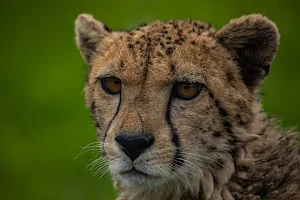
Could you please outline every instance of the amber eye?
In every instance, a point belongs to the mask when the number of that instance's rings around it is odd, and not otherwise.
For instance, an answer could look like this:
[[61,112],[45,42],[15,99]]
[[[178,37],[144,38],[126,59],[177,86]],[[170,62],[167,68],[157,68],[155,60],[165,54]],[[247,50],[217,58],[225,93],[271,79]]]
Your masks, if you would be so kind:
[[105,92],[109,93],[110,94],[117,94],[121,92],[121,89],[122,85],[121,80],[115,77],[103,77],[105,78],[101,78],[101,85]]
[[174,93],[177,98],[180,98],[186,100],[190,100],[198,96],[201,91],[203,84],[199,83],[181,82],[179,82],[174,85]]

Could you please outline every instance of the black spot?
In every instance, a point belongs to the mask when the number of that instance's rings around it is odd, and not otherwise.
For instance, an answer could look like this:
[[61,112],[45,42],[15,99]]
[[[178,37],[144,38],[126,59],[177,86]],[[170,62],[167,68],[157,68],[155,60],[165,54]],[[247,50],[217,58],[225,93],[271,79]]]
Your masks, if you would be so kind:
[[214,185],[219,185],[219,179],[214,176],[213,175],[213,179]]
[[220,104],[219,100],[216,100],[215,103],[216,106],[218,107]]
[[226,112],[224,109],[225,108],[219,107],[219,111],[220,115],[222,115],[224,117],[228,116],[227,110]]
[[108,26],[104,24],[104,28],[107,32],[111,32],[112,31]]
[[221,132],[219,131],[217,131],[212,134],[216,137],[220,137],[221,136]]
[[157,54],[158,57],[163,57],[163,54],[162,53],[158,51]]
[[208,147],[210,151],[214,151],[218,149],[214,146],[210,146]]
[[185,109],[186,111],[186,108],[182,106],[180,106],[180,109],[184,111]]
[[266,196],[266,190],[263,186],[259,191],[257,191],[256,195],[257,195],[264,199]]
[[204,145],[208,144],[206,143],[208,142],[203,139],[200,139],[201,143]]
[[169,36],[166,37],[167,40],[171,40],[171,37]]
[[95,101],[93,101],[91,105],[91,113],[95,113],[96,105],[95,106]]
[[135,48],[134,47],[134,45],[130,43],[129,45],[128,43],[128,48],[131,49]]
[[91,37],[87,37],[87,36],[83,34],[79,34],[79,38],[82,44],[83,43],[84,44],[88,42],[90,38]]
[[265,133],[266,129],[267,128],[263,128],[261,132],[260,131],[259,135],[263,135]]
[[98,122],[96,122],[95,126],[98,128],[100,128],[100,126]]
[[197,43],[193,40],[192,42],[191,40],[191,44],[195,46],[196,44]]
[[223,125],[226,127],[232,127],[232,124],[230,122],[226,121],[224,121]]
[[138,44],[136,45],[140,44],[140,41],[136,41],[135,44]]
[[120,64],[120,68],[123,69],[125,68],[125,65],[123,60],[121,60]]
[[183,31],[180,29],[178,29],[177,34],[179,37],[180,38],[181,38],[182,34]]
[[232,82],[234,79],[234,75],[230,72],[229,72],[225,75],[227,76],[227,80],[230,82]]
[[227,128],[226,131],[227,133],[232,134],[233,134],[233,131],[229,128]]
[[247,124],[243,121],[240,121],[239,124],[241,126],[245,126]]
[[209,92],[209,96],[212,98],[214,98],[214,97],[213,93]]
[[166,54],[169,55],[173,53],[174,49],[173,47],[168,47],[166,51]]
[[139,25],[139,27],[143,27],[147,25],[146,23],[143,23]]
[[171,72],[174,73],[175,71],[175,65],[173,64],[171,64]]
[[176,39],[174,42],[176,43],[174,44],[180,45],[181,44],[180,40]]

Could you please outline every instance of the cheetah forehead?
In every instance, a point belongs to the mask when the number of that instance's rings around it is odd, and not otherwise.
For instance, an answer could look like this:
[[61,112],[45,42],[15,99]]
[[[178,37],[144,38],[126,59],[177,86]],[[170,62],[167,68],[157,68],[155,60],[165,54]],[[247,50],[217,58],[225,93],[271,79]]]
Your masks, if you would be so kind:
[[[131,82],[139,84],[142,82],[146,81],[147,77],[157,84],[165,85],[173,81],[175,77],[183,79],[187,78],[187,75],[191,80],[194,76],[188,73],[194,73],[198,70],[193,69],[191,61],[195,60],[195,58],[189,57],[198,54],[199,48],[201,48],[197,42],[202,35],[211,36],[215,33],[215,29],[209,24],[191,20],[170,20],[172,21],[162,22],[158,21],[148,25],[142,25],[138,28],[128,32],[116,32],[106,39],[108,45],[101,45],[105,52],[104,55],[94,61],[93,68],[99,69],[97,68],[107,67],[101,71],[113,71],[123,78],[124,83]],[[176,53],[180,46],[195,46],[194,52],[190,51],[191,54],[189,55],[183,51]],[[176,65],[179,65],[180,57],[185,57],[185,63],[180,63],[181,67],[186,69],[181,70],[176,68]],[[106,54],[108,58],[104,58]],[[186,64],[189,68],[189,72],[188,70]],[[178,77],[180,75],[183,77]]]

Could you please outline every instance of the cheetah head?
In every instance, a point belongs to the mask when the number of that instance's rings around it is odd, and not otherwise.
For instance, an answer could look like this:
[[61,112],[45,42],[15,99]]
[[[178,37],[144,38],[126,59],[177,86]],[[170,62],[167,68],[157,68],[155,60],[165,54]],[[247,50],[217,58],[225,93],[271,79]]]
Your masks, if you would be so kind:
[[176,187],[184,188],[193,195],[201,193],[207,198],[226,192],[225,186],[235,170],[236,164],[242,160],[246,154],[246,144],[260,137],[253,132],[254,126],[257,87],[268,73],[279,43],[279,35],[275,24],[263,16],[255,14],[232,20],[218,31],[207,24],[191,20],[178,20],[163,22],[156,22],[150,25],[142,26],[132,31],[126,32],[113,31],[90,15],[82,14],[76,19],[76,42],[83,58],[88,66],[88,79],[85,86],[86,103],[96,124],[97,132],[103,154],[107,160],[110,171],[119,187],[124,190],[137,189],[145,190]]

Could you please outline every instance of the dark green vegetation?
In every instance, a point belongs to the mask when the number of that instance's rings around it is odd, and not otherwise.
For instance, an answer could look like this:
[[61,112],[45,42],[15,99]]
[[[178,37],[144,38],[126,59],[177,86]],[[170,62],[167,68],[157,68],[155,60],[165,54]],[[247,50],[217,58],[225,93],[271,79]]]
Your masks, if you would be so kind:
[[300,49],[300,28],[299,24],[300,16],[300,1],[255,0],[246,2],[238,0],[218,1],[181,1],[167,1],[155,0],[147,2],[143,0],[118,1],[81,1],[77,0],[67,1],[16,1],[3,0],[0,6],[1,25],[0,32],[1,45],[0,50],[1,65],[0,80],[1,95],[0,114],[0,199],[47,200],[64,200],[68,199],[77,200],[113,200],[115,195],[113,191],[109,177],[100,180],[96,177],[91,176],[87,170],[81,170],[92,160],[92,153],[87,153],[73,160],[81,149],[75,145],[83,146],[96,140],[94,126],[84,105],[83,86],[85,77],[84,72],[84,64],[75,45],[74,38],[74,21],[78,14],[85,12],[94,14],[96,18],[104,22],[113,29],[121,30],[134,28],[143,23],[149,23],[155,20],[163,20],[190,17],[194,19],[210,23],[219,28],[232,18],[253,12],[265,14],[278,25],[281,35],[281,44],[274,63],[271,67],[271,72],[263,87],[265,109],[271,114],[276,114],[281,121],[284,127],[298,124],[300,117]]

